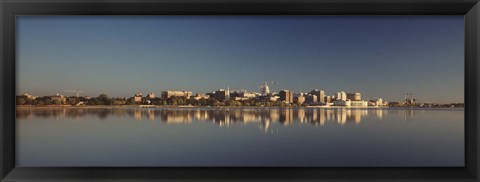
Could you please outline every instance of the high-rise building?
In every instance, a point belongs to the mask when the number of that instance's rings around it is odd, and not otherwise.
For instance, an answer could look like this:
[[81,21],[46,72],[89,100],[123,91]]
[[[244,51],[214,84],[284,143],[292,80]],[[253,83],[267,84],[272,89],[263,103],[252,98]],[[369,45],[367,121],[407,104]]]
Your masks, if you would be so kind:
[[325,96],[324,99],[325,103],[331,103],[332,101],[331,96]]
[[347,95],[347,99],[351,100],[352,101],[360,101],[361,99],[361,94],[359,93],[348,93]]
[[305,102],[310,104],[315,103],[316,103],[316,102],[318,99],[316,95],[308,94],[309,95],[305,96]]
[[304,97],[302,93],[301,96],[300,94],[297,98],[296,96],[296,103],[299,104],[303,104],[305,101],[305,95]]
[[218,101],[222,102],[229,99],[229,95],[230,96],[227,90],[221,89],[214,92],[214,98]]
[[316,96],[317,96],[317,100],[313,101],[316,102],[325,103],[324,96],[325,98],[325,92],[322,90],[314,89],[316,90],[313,90],[309,93]]
[[280,100],[281,101],[283,101],[287,103],[293,103],[293,92],[289,90],[283,90],[279,92]]
[[346,101],[347,100],[346,93],[343,91],[338,92],[336,94],[336,98],[335,96],[336,100]]

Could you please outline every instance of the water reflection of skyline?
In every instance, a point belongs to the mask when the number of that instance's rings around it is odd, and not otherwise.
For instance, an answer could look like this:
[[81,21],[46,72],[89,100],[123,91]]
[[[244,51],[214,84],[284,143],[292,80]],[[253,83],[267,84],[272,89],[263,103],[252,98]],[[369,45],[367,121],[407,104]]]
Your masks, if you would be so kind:
[[[21,109],[17,109],[16,116],[19,119],[26,119],[34,117],[59,119],[64,118],[80,119],[87,116],[97,116],[99,119],[104,120],[111,116],[120,117],[131,117],[137,120],[148,120],[152,121],[159,120],[170,124],[177,123],[190,123],[194,121],[211,121],[218,124],[235,123],[266,122],[278,122],[288,126],[294,122],[305,123],[311,123],[320,125],[324,125],[326,121],[334,121],[339,124],[345,124],[350,122],[359,124],[365,116],[369,116],[380,119],[387,113],[382,109],[293,109],[289,108],[283,109],[204,109],[200,108],[178,109],[150,109],[130,108],[126,109],[118,108],[44,108],[40,109],[26,108]],[[411,120],[414,116],[414,110],[405,111],[405,120]]]
[[168,124],[187,124],[195,122],[210,122],[222,127],[227,127],[240,124],[246,125],[252,123],[258,124],[259,128],[265,132],[272,132],[271,128],[272,124],[277,124],[285,126],[289,126],[295,123],[302,124],[311,124],[315,126],[323,126],[327,123],[333,123],[338,125],[353,124],[358,125],[368,117],[368,120],[381,120],[387,115],[396,115],[401,119],[408,121],[413,120],[416,112],[425,112],[421,110],[369,109],[342,109],[344,108],[332,109],[304,108],[279,108],[275,109],[259,108],[18,108],[16,114],[17,119],[22,120],[26,120],[38,118],[61,120],[61,119],[86,120],[85,117],[96,117],[102,120],[121,118],[132,118],[137,121],[159,121]]

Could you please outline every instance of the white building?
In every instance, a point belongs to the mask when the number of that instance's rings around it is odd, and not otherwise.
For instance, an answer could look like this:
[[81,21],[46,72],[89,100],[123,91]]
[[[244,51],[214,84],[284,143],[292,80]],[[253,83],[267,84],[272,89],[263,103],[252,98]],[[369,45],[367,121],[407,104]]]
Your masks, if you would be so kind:
[[335,102],[334,100],[334,105],[337,106],[354,107],[366,107],[368,106],[368,102],[366,101],[358,101],[342,100],[336,100]]
[[385,103],[384,103],[382,98],[378,98],[373,100],[375,105],[378,106],[385,106]]
[[337,92],[336,95],[336,100],[342,101],[346,101],[347,100],[347,96],[345,92],[343,91],[339,91],[341,92]]
[[368,102],[366,101],[361,100],[363,101],[350,101],[350,106],[353,107],[366,107],[368,106]]

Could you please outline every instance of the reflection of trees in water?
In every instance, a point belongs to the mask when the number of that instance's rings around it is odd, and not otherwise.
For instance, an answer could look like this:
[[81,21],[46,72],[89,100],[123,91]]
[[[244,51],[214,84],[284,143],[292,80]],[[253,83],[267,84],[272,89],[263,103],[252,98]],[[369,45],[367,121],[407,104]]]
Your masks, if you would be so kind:
[[[329,109],[307,108],[303,109],[289,108],[273,108],[269,109],[265,108],[214,108],[210,109],[206,108],[114,108],[18,108],[16,114],[17,119],[26,119],[34,117],[47,118],[64,118],[81,119],[87,116],[95,116],[102,120],[112,117],[130,117],[136,120],[159,120],[170,124],[177,123],[190,123],[194,121],[201,121],[212,122],[221,126],[228,125],[235,123],[247,123],[256,122],[265,127],[271,123],[277,122],[284,125],[289,125],[295,122],[302,123],[308,123],[323,126],[328,120],[343,125],[349,123],[361,124],[361,119],[368,116],[381,119],[388,113],[382,109],[345,109],[341,108],[335,109]],[[414,110],[387,110],[392,114],[405,114],[405,120],[411,120],[414,116]]]

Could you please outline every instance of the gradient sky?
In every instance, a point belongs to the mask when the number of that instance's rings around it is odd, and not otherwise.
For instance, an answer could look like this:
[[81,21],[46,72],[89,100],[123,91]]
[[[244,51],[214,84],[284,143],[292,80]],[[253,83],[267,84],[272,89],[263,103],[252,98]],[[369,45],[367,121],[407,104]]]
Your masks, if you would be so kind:
[[27,92],[34,95],[51,95],[57,93],[73,95],[62,91],[72,89],[85,91],[84,95],[97,96],[103,92],[111,96],[130,97],[136,92],[160,94],[161,90],[190,90],[194,92],[208,92],[222,88],[245,89],[258,92],[260,83],[266,81],[277,81],[278,85],[273,85],[273,90],[287,89],[306,92],[315,89],[323,89],[329,96],[340,90],[348,92],[361,92],[364,98],[380,97],[391,102],[401,100],[405,92],[410,92],[421,102],[464,102],[464,16],[458,16],[18,16],[17,21],[17,93]]

